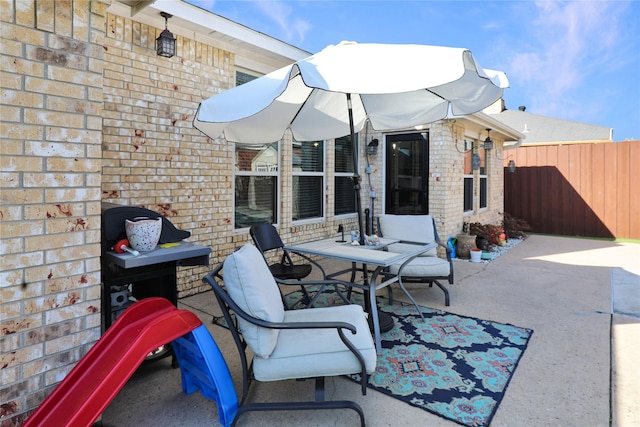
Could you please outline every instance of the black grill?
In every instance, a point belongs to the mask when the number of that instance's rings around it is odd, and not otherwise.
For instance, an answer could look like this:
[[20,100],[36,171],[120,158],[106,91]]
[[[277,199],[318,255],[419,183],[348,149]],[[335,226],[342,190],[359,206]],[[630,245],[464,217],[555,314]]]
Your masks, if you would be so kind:
[[102,203],[102,251],[101,256],[102,278],[102,293],[103,325],[105,330],[109,328],[118,315],[134,302],[141,299],[154,296],[163,297],[177,305],[177,266],[208,265],[210,248],[182,241],[191,236],[190,232],[177,229],[166,217],[162,217],[162,230],[159,244],[168,243],[181,243],[171,248],[163,249],[159,247],[152,251],[144,253],[136,257],[128,253],[117,254],[111,249],[119,240],[126,238],[125,219],[132,220],[137,217],[146,217],[154,219],[162,216],[158,213],[145,208]]

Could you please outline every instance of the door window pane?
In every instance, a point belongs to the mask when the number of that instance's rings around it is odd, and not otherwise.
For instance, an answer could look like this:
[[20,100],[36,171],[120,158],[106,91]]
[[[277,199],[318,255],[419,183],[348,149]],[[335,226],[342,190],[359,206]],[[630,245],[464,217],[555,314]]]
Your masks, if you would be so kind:
[[428,133],[411,133],[407,134],[390,135],[386,136],[386,171],[385,212],[389,214],[428,214]]

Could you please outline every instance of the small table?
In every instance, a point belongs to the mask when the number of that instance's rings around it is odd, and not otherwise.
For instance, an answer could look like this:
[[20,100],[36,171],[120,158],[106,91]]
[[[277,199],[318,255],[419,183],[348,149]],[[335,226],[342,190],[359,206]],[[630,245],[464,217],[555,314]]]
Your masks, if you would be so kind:
[[[357,263],[362,263],[366,284],[367,272],[367,265],[375,266],[369,285],[369,307],[374,327],[374,337],[377,351],[381,352],[380,324],[376,301],[375,291],[398,282],[399,276],[392,276],[381,282],[377,281],[379,273],[385,268],[397,262],[406,262],[435,247],[436,243],[426,244],[417,244],[413,242],[404,242],[397,240],[381,239],[380,244],[375,246],[368,246],[352,245],[348,242],[337,242],[335,237],[296,244],[287,245],[286,249],[290,251],[319,256]],[[409,243],[414,245],[415,249],[400,253],[391,252],[387,250],[388,246],[393,243]],[[408,295],[412,302],[417,305],[412,297]]]

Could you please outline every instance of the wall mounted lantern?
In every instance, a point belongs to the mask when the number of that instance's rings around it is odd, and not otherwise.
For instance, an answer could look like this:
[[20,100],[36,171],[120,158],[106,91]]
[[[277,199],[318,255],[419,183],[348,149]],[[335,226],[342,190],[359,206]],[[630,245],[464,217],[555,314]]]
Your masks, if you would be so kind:
[[378,139],[373,139],[372,141],[367,144],[367,154],[372,155],[376,155],[379,143]]
[[509,160],[507,168],[508,172],[513,173],[515,172],[516,168],[516,164],[514,160]]
[[493,149],[493,142],[490,136],[490,133],[491,129],[489,128],[486,129],[488,134],[487,138],[484,141],[484,148],[485,150],[489,150]]
[[157,55],[165,57],[170,58],[174,56],[176,52],[176,40],[171,32],[169,31],[167,26],[168,22],[168,18],[172,18],[172,15],[165,12],[161,12],[160,15],[165,18],[165,28],[156,40]]

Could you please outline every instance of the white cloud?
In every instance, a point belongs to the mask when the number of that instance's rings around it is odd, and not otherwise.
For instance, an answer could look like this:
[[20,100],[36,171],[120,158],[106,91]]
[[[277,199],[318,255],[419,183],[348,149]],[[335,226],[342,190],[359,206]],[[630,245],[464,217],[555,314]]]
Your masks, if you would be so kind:
[[528,24],[526,44],[520,52],[512,55],[510,67],[513,75],[520,85],[529,87],[532,103],[532,110],[543,115],[571,117],[570,109],[585,109],[584,102],[580,100],[581,92],[594,82],[589,77],[620,67],[625,55],[623,36],[624,27],[620,23],[628,3],[624,2],[580,1],[539,1],[535,3],[537,15]]
[[311,25],[303,19],[292,16],[292,8],[282,1],[276,1],[264,0],[257,2],[259,10],[278,26],[279,30],[282,32],[284,41],[294,44],[299,44],[303,42],[308,31],[311,29]]

